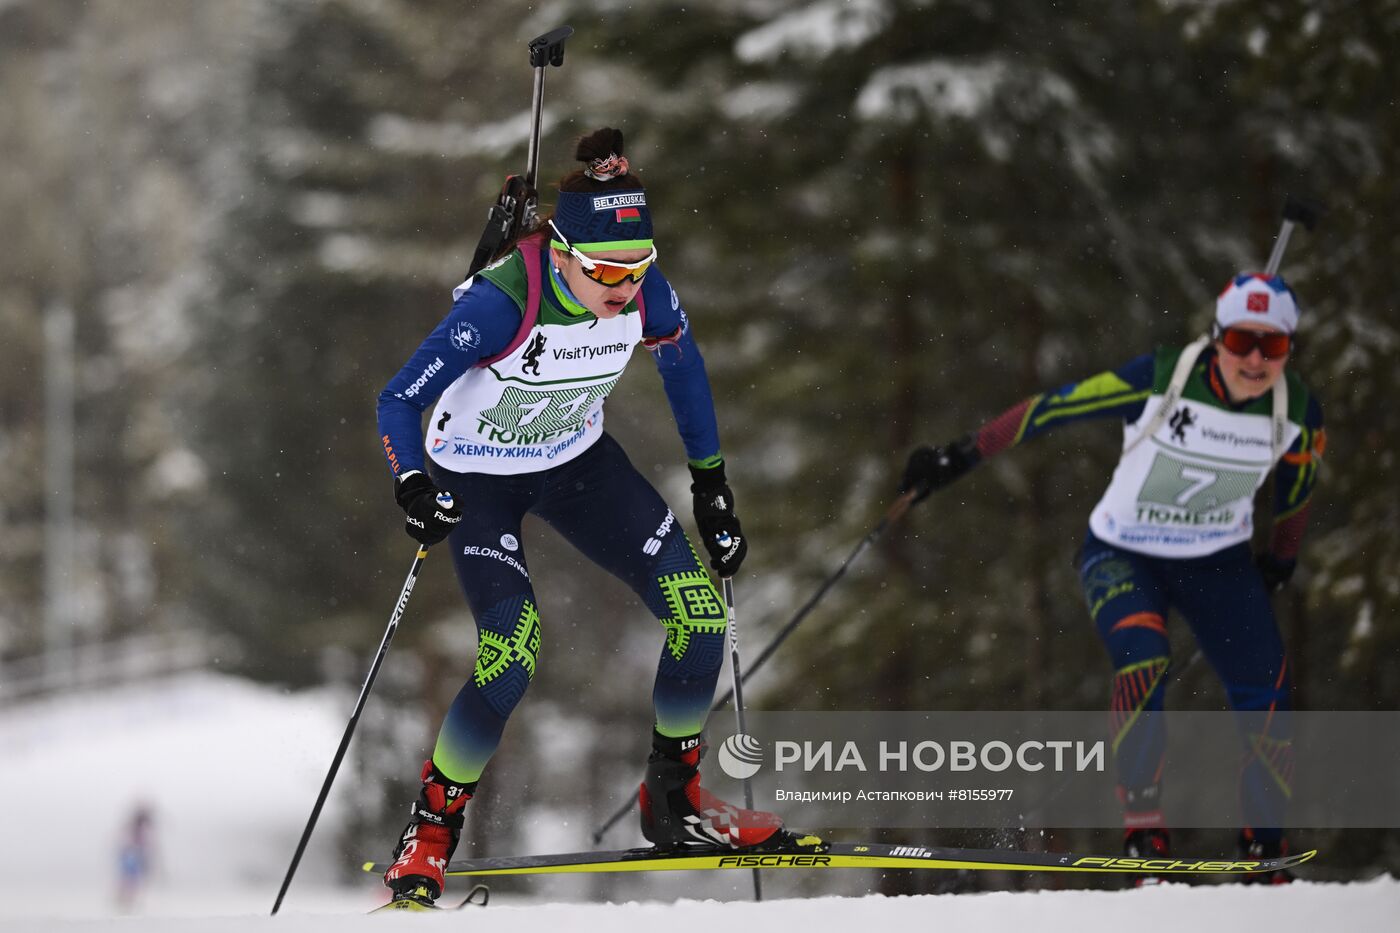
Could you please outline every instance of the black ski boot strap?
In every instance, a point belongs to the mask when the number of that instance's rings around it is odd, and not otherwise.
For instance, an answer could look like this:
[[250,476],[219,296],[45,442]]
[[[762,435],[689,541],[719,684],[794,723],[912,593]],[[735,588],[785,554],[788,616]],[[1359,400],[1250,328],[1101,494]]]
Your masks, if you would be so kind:
[[677,762],[687,762],[691,757],[691,753],[698,749],[693,761],[696,766],[706,753],[708,747],[702,734],[679,738],[666,736],[654,731],[652,742],[653,749],[651,758],[664,757]]

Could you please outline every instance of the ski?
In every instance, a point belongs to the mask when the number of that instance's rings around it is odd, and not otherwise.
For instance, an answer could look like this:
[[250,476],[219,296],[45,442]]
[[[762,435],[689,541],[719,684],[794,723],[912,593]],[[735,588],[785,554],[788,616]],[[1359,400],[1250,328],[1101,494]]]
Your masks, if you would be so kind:
[[[760,852],[745,852],[709,847],[675,850],[646,848],[547,855],[479,858],[451,861],[445,874],[461,876],[730,869],[904,869],[1035,871],[1167,875],[1244,875],[1293,869],[1315,858],[1316,850],[1274,859],[1245,860],[1239,859],[1141,858],[1063,853],[1034,853],[1005,849],[988,850],[881,844],[825,843],[811,836],[800,838],[797,844]],[[383,873],[389,866],[368,861],[362,865],[365,872]]]

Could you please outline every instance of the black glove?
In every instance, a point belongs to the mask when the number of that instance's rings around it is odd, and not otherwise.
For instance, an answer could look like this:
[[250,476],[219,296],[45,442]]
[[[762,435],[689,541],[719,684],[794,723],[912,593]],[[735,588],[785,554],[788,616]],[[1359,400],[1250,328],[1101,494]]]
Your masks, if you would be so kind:
[[734,511],[734,497],[726,481],[723,463],[707,470],[690,466],[693,482],[691,487],[695,520],[702,541],[711,558],[711,567],[722,577],[731,577],[736,574],[747,553],[748,545]]
[[899,489],[901,493],[916,489],[915,503],[920,502],[931,493],[951,483],[975,466],[982,459],[973,436],[968,435],[938,447],[918,447],[910,454]]
[[1274,592],[1280,591],[1290,580],[1296,566],[1296,560],[1280,560],[1268,550],[1255,556],[1255,563],[1262,577],[1267,590]]
[[416,471],[396,480],[395,499],[407,515],[405,529],[410,536],[423,545],[434,545],[445,539],[462,520],[461,510],[455,505],[451,494],[438,488],[426,474]]

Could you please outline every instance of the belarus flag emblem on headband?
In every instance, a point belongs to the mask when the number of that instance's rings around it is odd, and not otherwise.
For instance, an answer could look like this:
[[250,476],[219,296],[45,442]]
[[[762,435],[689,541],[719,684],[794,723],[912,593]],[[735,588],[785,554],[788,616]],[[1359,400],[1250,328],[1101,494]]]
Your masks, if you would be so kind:
[[616,209],[615,218],[615,222],[619,223],[634,222],[640,222],[641,218],[640,211],[635,207],[628,207]]
[[1247,301],[1246,310],[1252,312],[1263,313],[1267,313],[1269,309],[1270,297],[1268,293],[1262,292],[1255,292],[1247,295]]

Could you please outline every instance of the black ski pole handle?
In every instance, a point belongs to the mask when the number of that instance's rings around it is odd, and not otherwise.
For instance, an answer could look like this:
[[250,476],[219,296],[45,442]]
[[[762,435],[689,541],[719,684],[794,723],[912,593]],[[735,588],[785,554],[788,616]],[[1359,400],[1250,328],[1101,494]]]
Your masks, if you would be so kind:
[[542,128],[544,73],[548,66],[562,66],[565,42],[575,31],[567,24],[533,39],[527,45],[530,63],[535,72],[532,99],[531,127],[527,152],[527,168],[524,176],[509,175],[496,202],[489,211],[487,222],[467,272],[469,279],[483,268],[519,233],[529,232],[534,226],[536,218],[539,145]]
[[1285,198],[1282,214],[1284,219],[1300,223],[1310,232],[1314,230],[1324,212],[1324,208],[1316,202],[1295,197],[1289,193]]
[[550,65],[558,67],[563,65],[565,41],[574,34],[571,26],[564,25],[535,38],[528,43],[531,67],[540,68]]
[[541,134],[545,72],[548,66],[562,66],[565,43],[575,30],[565,24],[530,41],[528,45],[530,63],[535,72],[532,99],[532,117],[525,179],[526,189],[526,199],[521,217],[527,226],[533,221],[538,175],[539,143]]
[[1299,222],[1310,232],[1314,230],[1323,212],[1321,206],[1313,202],[1297,198],[1290,194],[1285,197],[1282,213],[1282,223],[1274,245],[1265,267],[1265,275],[1271,276],[1277,274],[1294,228]]

